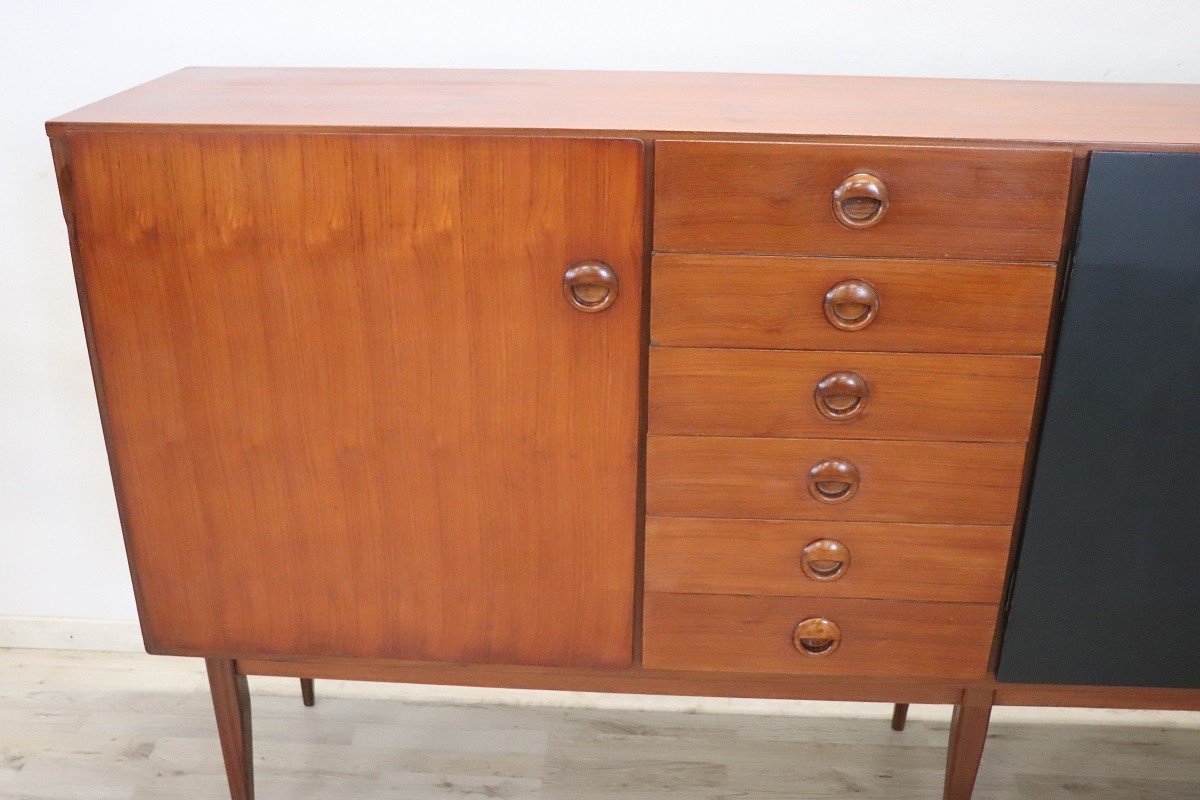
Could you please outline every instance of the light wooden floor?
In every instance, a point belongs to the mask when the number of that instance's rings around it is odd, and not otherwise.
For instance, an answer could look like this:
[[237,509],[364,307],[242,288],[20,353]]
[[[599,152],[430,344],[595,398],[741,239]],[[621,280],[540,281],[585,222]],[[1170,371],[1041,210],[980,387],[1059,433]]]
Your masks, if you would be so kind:
[[[949,708],[914,707],[907,732],[891,733],[886,721],[891,708],[878,705],[744,701],[655,700],[660,710],[636,710],[646,698],[584,696],[602,708],[563,707],[582,698],[566,694],[517,692],[503,694],[506,704],[477,702],[496,693],[318,681],[316,708],[303,709],[296,681],[251,678],[259,800],[339,799],[458,800],[473,798],[572,800],[788,800],[847,798],[900,800],[939,797]],[[126,654],[0,650],[0,797],[4,800],[226,800],[227,794],[201,661]],[[1195,800],[1200,797],[1200,714],[1002,709],[996,713],[976,796],[980,800],[1027,798],[1031,800]],[[724,713],[695,713],[697,705],[721,707]]]

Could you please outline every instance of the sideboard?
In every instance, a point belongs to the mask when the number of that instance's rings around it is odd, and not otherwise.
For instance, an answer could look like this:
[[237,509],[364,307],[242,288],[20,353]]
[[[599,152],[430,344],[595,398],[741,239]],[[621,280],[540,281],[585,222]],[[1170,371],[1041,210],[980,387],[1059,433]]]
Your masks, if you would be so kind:
[[617,692],[894,702],[897,730],[910,702],[954,705],[944,796],[970,797],[994,704],[1200,709],[1200,431],[1194,421],[1200,402],[1200,87],[667,73],[202,68],[182,70],[48,122],[103,426],[147,651],[205,658],[232,798],[253,797],[249,674],[301,677],[309,704],[315,677]]

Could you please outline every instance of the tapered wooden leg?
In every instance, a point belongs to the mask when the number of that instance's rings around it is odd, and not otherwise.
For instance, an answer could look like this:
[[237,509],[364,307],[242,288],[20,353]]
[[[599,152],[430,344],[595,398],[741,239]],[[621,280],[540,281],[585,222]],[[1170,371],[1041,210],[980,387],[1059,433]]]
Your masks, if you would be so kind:
[[300,680],[303,703],[305,707],[311,707],[315,705],[314,679],[309,679],[301,678]]
[[896,703],[894,707],[891,724],[892,731],[903,731],[905,727],[907,715],[909,707],[909,703]]
[[994,689],[968,688],[964,693],[962,700],[954,709],[950,732],[944,796],[945,800],[970,800],[979,768],[987,735],[994,695]]
[[235,661],[222,659],[205,659],[214,707],[220,742],[232,800],[250,800],[254,798],[250,699],[246,676],[237,673]]

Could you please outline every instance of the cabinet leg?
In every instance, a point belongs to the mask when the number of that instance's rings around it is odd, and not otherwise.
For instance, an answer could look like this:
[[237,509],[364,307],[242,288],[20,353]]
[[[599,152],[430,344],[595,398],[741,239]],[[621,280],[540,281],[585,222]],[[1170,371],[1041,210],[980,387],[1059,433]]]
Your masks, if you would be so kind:
[[994,689],[969,688],[964,691],[962,699],[954,708],[950,731],[944,795],[945,800],[970,800],[979,768],[988,730],[994,695]]
[[222,753],[232,800],[250,800],[254,799],[250,699],[246,677],[238,673],[234,660],[218,659],[205,659],[214,707]]
[[307,707],[311,707],[315,705],[314,679],[309,679],[301,678],[300,680],[303,705]]
[[909,703],[896,703],[894,707],[891,723],[891,729],[894,731],[903,731],[905,727],[907,715],[909,708]]

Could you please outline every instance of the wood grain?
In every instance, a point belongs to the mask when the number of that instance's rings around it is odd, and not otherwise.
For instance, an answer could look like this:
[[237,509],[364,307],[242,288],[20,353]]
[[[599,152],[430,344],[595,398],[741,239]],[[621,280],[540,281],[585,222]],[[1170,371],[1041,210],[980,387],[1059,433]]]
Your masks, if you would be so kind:
[[[637,487],[642,260],[641,145],[634,141],[381,136],[208,135],[181,133],[78,134],[69,141],[80,274],[100,370],[109,432],[153,652],[382,656],[428,659],[619,666],[631,660]],[[563,273],[573,262],[602,259],[619,274],[623,292],[604,313],[581,314],[563,298]]]
[[1154,148],[1200,145],[1200,85],[1073,83],[871,77],[586,71],[270,68],[205,68],[184,69],[53,120],[47,126],[54,134],[81,128],[191,124],[210,128],[291,129],[336,129],[455,128],[535,131],[658,132],[977,140],[1126,145]]
[[[670,346],[982,353],[1040,354],[1044,349],[1056,274],[1053,265],[860,259],[824,259],[683,254],[655,254],[652,269],[651,332],[653,343]],[[823,313],[823,296],[838,282],[853,278],[864,279],[877,289],[882,302],[877,318],[867,327],[850,333],[830,326]]]
[[781,675],[728,670],[712,671],[653,669],[643,667],[602,669],[596,668],[406,662],[340,658],[281,659],[239,659],[238,667],[244,674],[293,677],[305,675],[340,680],[439,685],[555,690],[559,691],[718,697],[828,700],[871,702],[902,702],[950,704],[961,698],[963,681],[938,678],[826,675]]
[[[728,520],[651,517],[646,522],[645,586],[649,591],[683,593],[768,595],[999,603],[1004,582],[1012,529],[999,526],[930,525],[764,520]],[[819,581],[808,578],[801,569],[801,553],[808,544],[824,538],[834,539],[848,548],[850,563],[838,580]]]
[[251,716],[251,702],[246,676],[237,671],[234,661],[225,659],[206,659],[206,667],[227,779],[232,800],[254,800],[253,750]]
[[[654,250],[663,251],[1022,261],[1054,261],[1060,256],[1071,173],[1071,153],[1068,149],[960,148],[745,142],[658,141],[655,148]],[[832,193],[849,174],[865,170],[878,175],[888,184],[890,203],[881,223],[857,230],[839,223],[832,211]]]
[[835,654],[842,640],[842,633],[839,625],[826,617],[811,617],[800,621],[793,629],[792,636],[793,647],[801,654],[816,657],[826,657]]
[[[731,697],[748,697],[954,704],[961,698],[964,682],[940,679],[902,680],[884,677],[794,676],[784,679],[775,676],[728,671],[707,673],[639,668],[610,669],[471,664],[444,664],[348,658],[304,658],[286,660],[238,659],[237,668],[242,674],[428,684],[541,689],[572,691]],[[995,688],[997,705],[1068,706],[1104,708],[1200,710],[1200,690],[999,684],[991,676],[965,684]]]
[[985,688],[967,690],[962,700],[955,705],[951,721],[943,800],[971,800],[987,736],[993,701],[993,690]]
[[[1041,359],[1027,356],[1008,356],[661,348],[650,349],[648,417],[650,433],[764,437],[789,437],[1024,442],[1029,437]],[[857,413],[847,419],[832,419],[820,412],[813,392],[824,377],[845,370],[863,378],[869,391]]]
[[1000,705],[1141,709],[1174,709],[1200,712],[1200,690],[1191,689],[1137,687],[996,683],[995,703]]
[[[667,516],[1013,525],[1025,445],[1005,443],[950,443],[664,436],[650,435],[647,441],[647,513],[651,516]],[[844,503],[828,504],[812,499],[805,485],[809,467],[825,459],[844,459],[858,468],[860,479],[856,494]]]
[[[669,594],[650,592],[645,596],[643,657],[646,667],[665,669],[727,670],[808,675],[844,675],[939,678],[969,680],[985,676],[997,611],[994,605],[953,603],[918,603],[859,600]],[[809,617],[830,618],[842,630],[838,650],[827,656],[813,657],[797,652],[791,641],[796,624]]]

